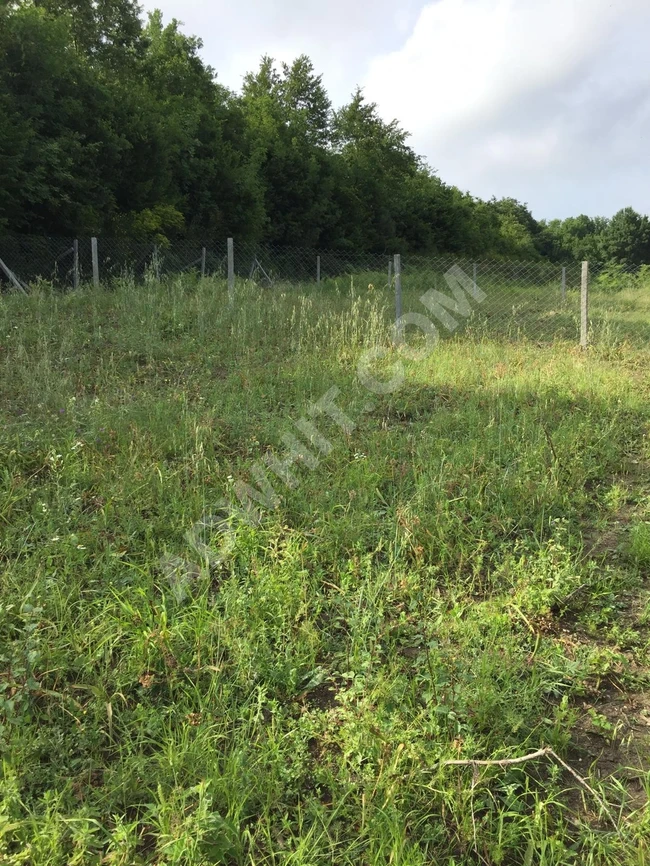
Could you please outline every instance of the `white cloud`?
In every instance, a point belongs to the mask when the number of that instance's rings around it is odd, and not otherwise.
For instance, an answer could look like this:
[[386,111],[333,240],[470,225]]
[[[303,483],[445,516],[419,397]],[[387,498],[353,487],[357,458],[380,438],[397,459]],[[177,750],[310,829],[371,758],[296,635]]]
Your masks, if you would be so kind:
[[[379,102],[386,111],[399,115],[408,128],[417,130],[428,118],[432,135],[443,138],[458,125],[492,116],[522,94],[530,94],[539,88],[547,88],[564,79],[590,58],[616,22],[621,5],[638,6],[640,0],[622,0],[616,8],[607,0],[541,0],[439,0],[423,10],[409,39],[400,50],[372,60],[366,81],[368,95]],[[579,7],[589,14],[577,15]]]
[[[650,211],[650,188],[631,184],[626,161],[635,159],[649,168],[647,134],[650,130],[646,39],[650,36],[650,13],[645,0],[468,0],[438,0],[423,9],[413,31],[401,49],[373,58],[365,82],[367,96],[378,103],[385,117],[396,117],[413,135],[413,143],[440,172],[441,177],[481,195],[517,195],[548,216],[601,204],[600,210],[612,210],[633,200],[636,206]],[[584,186],[582,196],[576,196],[576,179],[599,163],[624,180],[617,192],[607,183],[602,196]]]
[[523,134],[499,132],[487,137],[485,142],[484,151],[487,158],[493,163],[508,166],[543,168],[552,161],[560,143],[560,137],[557,129],[549,128],[538,134]]
[[205,45],[203,56],[216,69],[220,81],[234,89],[239,89],[246,72],[257,69],[261,56],[266,54],[288,62],[304,52],[310,56],[319,72],[324,74],[325,83],[335,104],[341,105],[365,76],[368,64],[374,55],[387,51],[407,37],[425,0],[401,0],[398,7],[393,0],[255,0],[231,2],[216,0],[144,0],[145,9],[161,8],[167,21],[174,17],[184,22],[184,31],[201,36]]

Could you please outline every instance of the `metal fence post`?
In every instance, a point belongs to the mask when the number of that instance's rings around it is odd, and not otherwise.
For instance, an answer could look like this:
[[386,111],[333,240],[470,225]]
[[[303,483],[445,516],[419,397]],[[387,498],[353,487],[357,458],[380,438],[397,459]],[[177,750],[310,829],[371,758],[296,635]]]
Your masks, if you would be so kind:
[[567,271],[566,266],[563,266],[562,271],[561,294],[562,302],[566,301],[566,291],[567,285],[566,281]]
[[317,271],[317,284],[320,284],[321,280],[321,258],[319,254],[317,257],[316,273]]
[[235,279],[234,256],[234,242],[233,238],[228,238],[227,244],[228,254],[228,294],[229,302],[233,305],[235,297]]
[[205,247],[202,248],[201,265],[201,277],[204,278],[206,277],[206,271],[207,251]]
[[92,268],[93,272],[93,282],[95,289],[99,289],[100,285],[99,260],[98,257],[98,239],[94,236],[91,241]]
[[477,263],[473,263],[473,282],[474,296],[476,296],[477,292],[477,276],[478,268]]
[[396,341],[398,345],[402,343],[403,337],[403,329],[401,320],[402,316],[402,293],[401,270],[401,255],[397,253],[394,257],[395,289],[396,313]]
[[581,299],[581,329],[580,344],[583,349],[586,349],[588,345],[588,301],[589,279],[589,262],[585,260],[582,264]]
[[79,273],[79,242],[77,238],[73,242],[73,287],[76,291],[79,287],[80,276]]
[[393,268],[393,263],[391,259],[389,257],[388,270],[388,285],[389,289],[392,284]]

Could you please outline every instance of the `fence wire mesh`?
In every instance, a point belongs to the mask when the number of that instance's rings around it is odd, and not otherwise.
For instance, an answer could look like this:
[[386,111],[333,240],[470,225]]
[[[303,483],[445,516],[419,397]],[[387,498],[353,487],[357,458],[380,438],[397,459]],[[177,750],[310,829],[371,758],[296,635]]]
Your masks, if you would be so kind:
[[[347,251],[320,251],[235,242],[233,264],[235,279],[270,290],[315,290],[345,294],[384,293],[387,311],[395,310],[395,294],[401,285],[401,310],[408,316],[429,312],[442,333],[469,329],[476,333],[492,333],[514,338],[575,341],[580,338],[582,265],[578,262],[564,265],[541,261],[472,260],[461,256],[425,256],[405,254],[397,264],[393,255]],[[61,291],[92,283],[95,277],[105,286],[116,280],[130,280],[134,285],[149,281],[163,281],[189,274],[226,281],[229,273],[228,244],[187,240],[159,244],[127,238],[98,238],[96,272],[93,263],[91,239],[46,238],[27,236],[0,237],[0,291],[23,290],[45,283]],[[589,324],[592,330],[612,323],[611,309],[602,301],[617,292],[620,298],[632,292],[629,302],[650,292],[650,265],[635,268],[591,263],[589,276],[590,290]]]

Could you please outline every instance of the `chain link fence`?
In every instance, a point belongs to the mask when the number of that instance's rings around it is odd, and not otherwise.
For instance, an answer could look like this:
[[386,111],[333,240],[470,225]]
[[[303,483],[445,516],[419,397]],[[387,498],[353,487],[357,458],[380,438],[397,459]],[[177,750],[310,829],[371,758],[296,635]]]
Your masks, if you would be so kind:
[[89,284],[110,286],[115,280],[128,280],[135,284],[151,281],[163,281],[185,275],[228,281],[232,300],[236,281],[245,281],[270,290],[314,290],[350,293],[385,292],[388,307],[412,321],[419,314],[429,314],[441,333],[471,329],[474,333],[497,334],[515,339],[580,341],[585,346],[588,335],[612,322],[612,296],[632,303],[650,295],[650,265],[630,269],[619,265],[590,264],[588,299],[584,293],[581,263],[563,265],[542,261],[473,260],[457,256],[390,255],[349,251],[318,251],[249,243],[234,243],[230,260],[228,242],[212,243],[186,240],[162,244],[124,238],[72,239],[13,236],[0,238],[0,291],[28,291],[42,283],[62,291]]
[[[124,238],[98,238],[97,243],[96,274],[102,283],[107,284],[116,279],[130,279],[137,283],[151,277],[160,278],[193,271],[207,275],[225,276],[227,267],[227,254],[226,243],[204,247],[200,243],[181,241],[168,246]],[[0,259],[5,267],[0,266],[0,288],[5,289],[16,285],[11,275],[26,288],[44,282],[64,291],[94,280],[93,249],[91,238],[81,240],[24,236],[0,237]]]

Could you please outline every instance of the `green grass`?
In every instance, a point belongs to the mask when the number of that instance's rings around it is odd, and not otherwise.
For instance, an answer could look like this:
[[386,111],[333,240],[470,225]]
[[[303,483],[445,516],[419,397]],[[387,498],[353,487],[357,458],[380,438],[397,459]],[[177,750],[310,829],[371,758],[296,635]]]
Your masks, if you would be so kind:
[[[649,627],[649,300],[639,287],[593,295],[591,350],[578,349],[577,295],[571,292],[564,308],[547,288],[485,286],[488,298],[465,329],[418,362],[390,345],[391,293],[369,275],[316,287],[238,285],[234,310],[220,281],[172,280],[138,287],[122,281],[108,290],[0,298],[0,361],[2,372],[0,658],[0,862],[38,866],[61,864],[301,864],[448,864],[644,864],[650,862],[650,776]],[[187,535],[269,450],[282,454],[282,438],[332,386],[357,428],[346,434],[324,416],[313,421],[334,447],[314,471],[297,465],[295,489],[275,483],[281,504],[256,526],[234,522],[235,549],[221,564],[202,560]],[[404,363],[405,385],[390,396],[369,396],[355,375],[361,354],[378,345],[389,351],[378,368]],[[511,759],[545,746],[553,747],[608,805],[616,827],[589,792],[553,761],[475,769],[443,766],[446,759]],[[182,593],[164,566],[171,556],[195,565]],[[432,285],[405,282],[405,310],[422,312],[418,297]],[[207,528],[202,539],[217,550],[223,539]]]

